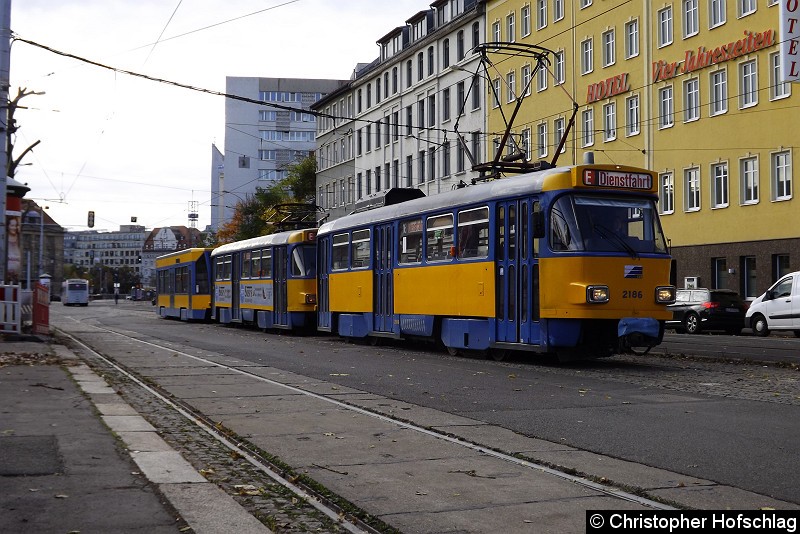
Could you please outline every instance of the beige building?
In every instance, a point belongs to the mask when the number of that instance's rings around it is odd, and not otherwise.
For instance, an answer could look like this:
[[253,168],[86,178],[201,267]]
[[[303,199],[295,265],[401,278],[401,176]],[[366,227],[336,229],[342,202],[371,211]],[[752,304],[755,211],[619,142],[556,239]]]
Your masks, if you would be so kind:
[[502,57],[491,66],[492,85],[500,88],[500,101],[489,107],[488,132],[503,132],[501,109],[507,114],[530,77],[530,96],[525,99],[513,127],[514,138],[532,160],[550,160],[576,103],[578,111],[559,163],[582,162],[584,152],[594,152],[596,162],[644,166],[659,172],[661,220],[678,264],[678,284],[733,288],[749,298],[759,295],[782,273],[800,269],[800,225],[794,223],[800,213],[800,206],[793,193],[794,128],[800,118],[798,88],[782,83],[778,53],[779,6],[777,0],[674,0],[670,1],[576,0],[500,0],[486,2],[488,41],[510,41],[541,46],[551,50],[549,68],[534,74],[529,59]]

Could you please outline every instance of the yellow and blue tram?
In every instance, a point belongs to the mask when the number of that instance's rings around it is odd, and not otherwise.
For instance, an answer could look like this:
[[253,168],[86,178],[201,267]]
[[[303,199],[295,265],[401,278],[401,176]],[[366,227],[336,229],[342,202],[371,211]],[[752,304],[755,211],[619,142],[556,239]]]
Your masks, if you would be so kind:
[[256,325],[263,329],[313,329],[315,324],[316,292],[316,228],[282,232],[223,245],[215,249],[211,255],[214,268],[214,286],[212,310],[213,318],[222,323],[240,323]]
[[582,356],[603,355],[661,343],[665,319],[672,317],[665,307],[675,299],[674,268],[658,217],[655,175],[640,168],[603,165],[578,165],[559,167],[475,185],[354,214],[324,224],[318,229],[318,329],[353,338],[405,337],[418,336],[440,340],[451,352],[524,350]]
[[156,258],[157,296],[156,300],[157,312],[160,317],[167,318],[178,318],[182,320],[208,320],[211,307],[211,263],[210,256],[212,249],[208,248],[190,248],[164,255]]

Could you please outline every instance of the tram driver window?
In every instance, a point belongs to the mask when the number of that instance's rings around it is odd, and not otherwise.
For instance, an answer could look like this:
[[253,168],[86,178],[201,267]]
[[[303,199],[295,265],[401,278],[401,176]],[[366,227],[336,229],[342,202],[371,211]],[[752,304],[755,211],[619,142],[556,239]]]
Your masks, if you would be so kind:
[[422,218],[404,221],[400,223],[399,243],[400,257],[398,262],[402,264],[415,263],[420,263],[422,258]]
[[453,227],[453,216],[450,214],[427,218],[426,230],[426,259],[429,261],[443,261],[449,259],[451,254],[451,250],[454,244]]
[[489,215],[488,207],[474,209],[461,211],[458,215],[458,258],[484,258],[488,256]]
[[369,267],[369,261],[371,252],[370,241],[370,229],[366,229],[352,232],[351,250],[352,262],[351,267],[354,269],[365,268]]

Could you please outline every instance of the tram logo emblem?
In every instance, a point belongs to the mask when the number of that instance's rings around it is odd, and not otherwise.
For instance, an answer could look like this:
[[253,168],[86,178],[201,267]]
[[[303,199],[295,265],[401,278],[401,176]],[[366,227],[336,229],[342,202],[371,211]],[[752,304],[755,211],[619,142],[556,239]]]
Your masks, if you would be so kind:
[[624,278],[629,279],[633,278],[634,279],[641,279],[643,276],[643,267],[640,265],[625,265],[624,270]]

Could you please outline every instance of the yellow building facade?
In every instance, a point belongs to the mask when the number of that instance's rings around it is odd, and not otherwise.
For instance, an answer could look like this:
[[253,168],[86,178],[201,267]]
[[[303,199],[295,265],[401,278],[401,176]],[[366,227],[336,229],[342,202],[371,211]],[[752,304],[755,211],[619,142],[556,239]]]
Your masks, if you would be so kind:
[[497,144],[518,97],[529,86],[512,130],[515,143],[533,160],[552,160],[559,140],[577,104],[576,119],[557,162],[567,164],[582,162],[586,152],[593,152],[596,162],[646,167],[659,173],[659,203],[664,229],[678,264],[678,284],[735,289],[748,298],[757,296],[782,274],[800,268],[800,199],[794,199],[793,161],[800,125],[800,87],[782,83],[779,56],[779,6],[777,0],[498,0],[486,2],[487,42],[502,41],[541,46],[549,50],[550,66],[537,73],[530,57],[489,54],[488,76],[499,96],[488,109],[488,131]]

